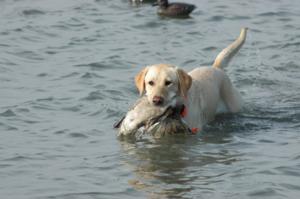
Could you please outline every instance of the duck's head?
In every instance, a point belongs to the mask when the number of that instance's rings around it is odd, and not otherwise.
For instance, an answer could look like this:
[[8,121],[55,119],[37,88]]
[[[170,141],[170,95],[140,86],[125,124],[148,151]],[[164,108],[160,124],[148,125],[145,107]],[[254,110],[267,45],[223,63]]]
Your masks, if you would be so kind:
[[153,6],[166,7],[168,6],[168,0],[157,0],[157,2],[153,4]]

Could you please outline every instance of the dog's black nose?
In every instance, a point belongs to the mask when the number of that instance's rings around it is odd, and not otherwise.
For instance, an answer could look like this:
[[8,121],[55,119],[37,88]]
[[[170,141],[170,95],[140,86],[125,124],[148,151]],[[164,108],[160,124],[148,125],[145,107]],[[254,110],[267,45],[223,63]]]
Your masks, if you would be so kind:
[[160,106],[158,105],[162,105],[164,101],[163,97],[158,96],[154,96],[152,101],[154,104],[155,105]]

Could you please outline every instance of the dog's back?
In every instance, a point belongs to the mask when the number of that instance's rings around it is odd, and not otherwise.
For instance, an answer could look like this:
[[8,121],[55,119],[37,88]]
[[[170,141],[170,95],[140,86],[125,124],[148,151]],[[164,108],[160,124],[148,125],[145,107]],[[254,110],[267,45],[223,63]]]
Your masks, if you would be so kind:
[[188,113],[185,119],[188,124],[192,127],[202,128],[202,126],[214,119],[215,115],[219,111],[233,112],[237,112],[241,109],[243,101],[238,91],[234,87],[231,82],[228,76],[222,69],[227,66],[230,61],[239,50],[244,43],[246,38],[247,28],[243,28],[241,31],[240,36],[231,44],[220,52],[216,58],[214,62],[212,67],[200,67],[193,70],[188,73],[193,79],[192,85],[188,93],[188,96],[186,102],[188,109]]

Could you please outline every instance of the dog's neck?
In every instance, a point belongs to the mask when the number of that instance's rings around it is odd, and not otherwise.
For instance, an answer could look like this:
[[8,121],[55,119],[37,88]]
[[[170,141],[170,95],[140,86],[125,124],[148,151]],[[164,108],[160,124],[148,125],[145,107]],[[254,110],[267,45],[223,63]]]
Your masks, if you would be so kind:
[[174,108],[184,106],[188,105],[187,104],[187,98],[186,97],[178,96],[174,101],[174,102],[171,106]]

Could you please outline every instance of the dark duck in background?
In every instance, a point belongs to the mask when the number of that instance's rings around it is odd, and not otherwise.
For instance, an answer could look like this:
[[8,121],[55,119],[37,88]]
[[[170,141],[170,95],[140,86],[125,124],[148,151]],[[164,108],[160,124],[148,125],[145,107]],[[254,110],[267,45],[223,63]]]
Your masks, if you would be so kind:
[[156,2],[156,0],[131,0],[129,1],[135,4],[149,3],[153,3],[152,4]]
[[154,6],[158,6],[158,12],[157,12],[159,15],[173,17],[184,17],[189,15],[196,7],[196,6],[192,4],[182,3],[169,3],[168,0],[157,0],[157,2],[152,5]]

